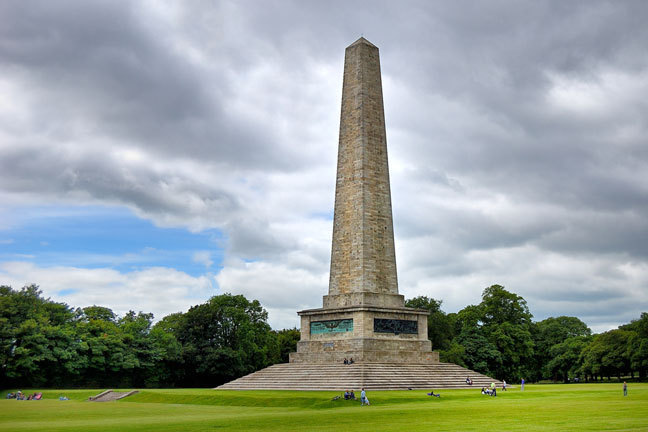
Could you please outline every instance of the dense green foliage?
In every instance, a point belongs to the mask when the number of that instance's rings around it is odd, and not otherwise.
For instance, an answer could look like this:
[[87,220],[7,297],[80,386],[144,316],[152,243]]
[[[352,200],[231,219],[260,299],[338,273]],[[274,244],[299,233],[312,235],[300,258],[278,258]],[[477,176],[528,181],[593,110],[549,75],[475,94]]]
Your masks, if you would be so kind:
[[[648,384],[630,384],[628,397],[622,397],[621,384],[603,384],[571,385],[529,385],[523,393],[516,387],[493,398],[481,395],[478,390],[439,390],[440,399],[424,395],[430,390],[400,391],[368,391],[372,406],[362,407],[358,401],[332,400],[340,392],[268,391],[225,391],[206,389],[180,389],[146,390],[120,401],[107,403],[86,402],[90,391],[44,391],[44,401],[0,400],[0,430],[34,430],[70,432],[107,431],[207,431],[216,430],[239,431],[336,431],[357,430],[380,431],[480,431],[492,429],[508,431],[645,431],[648,423]],[[56,399],[63,393],[72,400],[63,402]]]
[[285,359],[286,354],[295,349],[297,330],[272,331],[267,323],[267,313],[257,300],[249,301],[244,297],[227,294],[213,297],[203,304],[192,307],[185,313],[170,314],[153,326],[153,314],[131,311],[119,318],[109,308],[94,306],[74,310],[66,305],[43,298],[37,286],[29,286],[17,291],[3,285],[0,289],[0,388],[34,386],[61,387],[65,386],[98,387],[132,386],[137,387],[215,386]]
[[[213,297],[205,303],[191,307],[187,312],[170,314],[153,325],[154,316],[149,313],[131,311],[119,318],[108,308],[96,305],[78,309],[43,298],[38,287],[31,285],[18,290],[0,285],[0,388],[36,386],[61,387],[213,387],[275,363],[287,362],[289,353],[294,352],[301,333],[296,329],[273,331],[267,323],[267,313],[258,301],[228,294]],[[469,305],[457,313],[447,314],[441,310],[442,301],[422,296],[407,301],[405,306],[429,310],[428,333],[434,349],[440,351],[441,360],[456,363],[496,378],[514,382],[524,376],[528,382],[546,379],[566,381],[577,378],[584,380],[635,375],[644,378],[648,369],[648,313],[618,329],[595,335],[578,318],[561,316],[534,322],[525,300],[501,286],[494,285],[485,289],[479,305]]]
[[524,377],[527,381],[551,380],[567,382],[576,378],[586,380],[634,375],[645,378],[648,367],[648,313],[642,313],[641,318],[617,329],[593,336],[586,324],[576,317],[551,317],[539,322],[532,322],[532,316],[524,299],[499,285],[494,285],[484,290],[481,304],[469,305],[457,313],[445,314],[441,309],[441,301],[426,297],[417,297],[406,302],[406,306],[430,310],[428,333],[434,349],[440,351],[441,360],[458,364],[493,377],[514,382]]

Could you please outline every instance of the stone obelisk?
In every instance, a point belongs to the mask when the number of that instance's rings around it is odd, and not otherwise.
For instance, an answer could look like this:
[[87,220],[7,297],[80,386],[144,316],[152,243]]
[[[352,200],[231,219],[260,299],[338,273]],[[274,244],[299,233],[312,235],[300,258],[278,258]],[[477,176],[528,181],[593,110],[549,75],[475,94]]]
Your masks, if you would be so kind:
[[398,295],[386,137],[379,56],[378,48],[362,38],[346,49],[343,85],[339,143],[329,295],[324,298],[324,307],[334,307],[356,305],[384,305],[385,300],[392,306],[403,306],[403,297]]
[[385,125],[379,54],[378,48],[365,39],[361,38],[346,48],[345,57],[339,143],[329,293],[323,297],[323,308],[301,311],[301,339],[296,353],[291,354],[290,361],[294,363],[324,363],[342,361],[345,357],[361,363],[425,363],[438,362],[438,354],[431,351],[431,345],[427,337],[427,312],[404,307],[404,297],[398,293]]

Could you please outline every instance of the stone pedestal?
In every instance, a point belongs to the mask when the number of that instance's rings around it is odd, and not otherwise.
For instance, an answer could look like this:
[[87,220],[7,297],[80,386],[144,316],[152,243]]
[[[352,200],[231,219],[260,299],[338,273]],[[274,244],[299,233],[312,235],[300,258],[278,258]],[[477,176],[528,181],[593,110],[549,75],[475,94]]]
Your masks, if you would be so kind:
[[290,354],[290,363],[342,363],[345,358],[364,363],[397,363],[424,364],[438,362],[438,353],[431,351],[431,344],[427,336],[427,311],[408,308],[398,308],[367,306],[350,306],[352,307],[314,309],[301,311],[301,339],[297,346],[297,352]]

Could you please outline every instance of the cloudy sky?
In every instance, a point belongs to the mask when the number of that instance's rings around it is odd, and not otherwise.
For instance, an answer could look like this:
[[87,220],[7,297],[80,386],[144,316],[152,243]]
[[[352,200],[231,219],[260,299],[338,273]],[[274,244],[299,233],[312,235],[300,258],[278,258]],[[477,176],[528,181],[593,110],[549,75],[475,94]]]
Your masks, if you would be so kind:
[[525,298],[536,320],[559,315],[579,316],[596,332],[614,328],[648,310],[648,22],[648,3],[641,1],[411,1],[407,2],[301,1],[7,1],[0,2],[0,283],[17,287],[37,283],[48,297],[75,306],[104,305],[121,314],[131,309],[153,312],[157,319],[228,291],[260,300],[269,312],[273,328],[298,326],[296,310],[319,307],[327,292],[344,49],[362,35],[380,48],[382,67],[400,292],[408,298],[422,294],[442,300],[447,313],[479,302],[483,288],[498,283]]

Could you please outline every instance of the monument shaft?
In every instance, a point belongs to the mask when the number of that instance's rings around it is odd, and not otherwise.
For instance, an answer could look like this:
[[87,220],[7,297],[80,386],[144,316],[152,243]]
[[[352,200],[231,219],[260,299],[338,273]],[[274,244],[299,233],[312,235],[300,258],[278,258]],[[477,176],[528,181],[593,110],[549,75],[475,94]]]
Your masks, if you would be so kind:
[[329,295],[332,296],[325,306],[340,306],[354,304],[371,304],[374,297],[348,295],[354,293],[375,293],[398,294],[386,138],[379,54],[378,48],[361,38],[346,49],[345,58],[339,143]]

